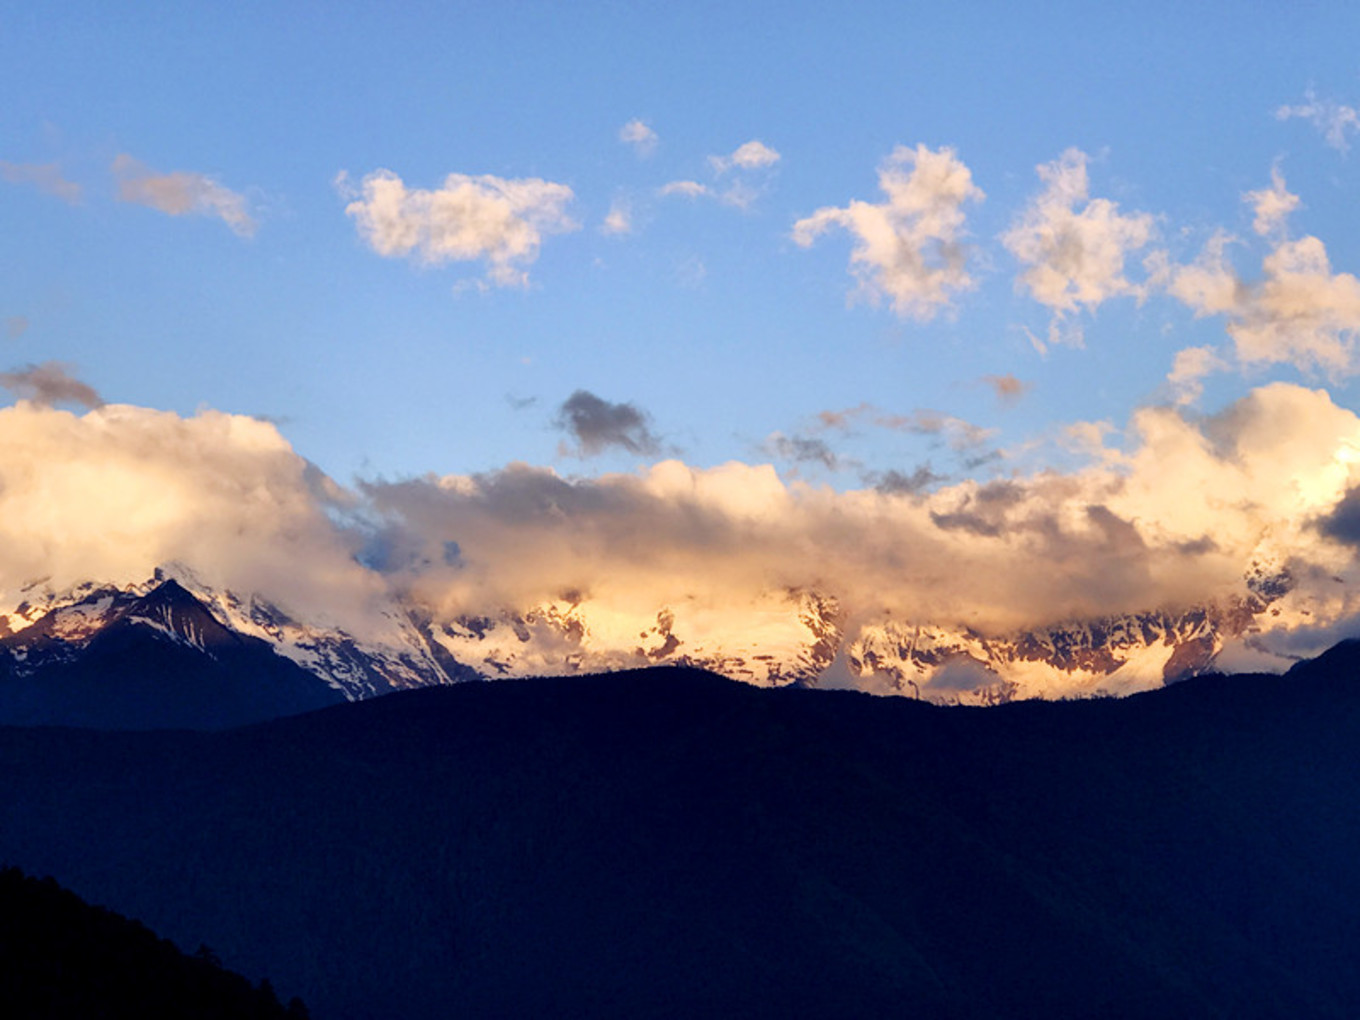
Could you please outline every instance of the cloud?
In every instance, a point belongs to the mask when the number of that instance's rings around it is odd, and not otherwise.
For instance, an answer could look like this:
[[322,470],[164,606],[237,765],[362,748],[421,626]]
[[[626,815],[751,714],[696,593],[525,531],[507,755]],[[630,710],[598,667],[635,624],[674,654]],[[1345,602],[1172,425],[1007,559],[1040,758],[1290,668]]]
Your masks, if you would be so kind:
[[953,295],[975,286],[966,268],[967,249],[964,243],[964,203],[983,200],[983,192],[972,183],[971,173],[949,147],[934,150],[920,144],[914,149],[899,146],[879,168],[879,186],[888,198],[877,204],[854,200],[844,207],[826,207],[795,223],[791,234],[796,244],[806,248],[832,227],[842,227],[854,237],[849,272],[859,280],[854,294],[876,304],[886,297],[897,315],[926,321],[951,304]]
[[616,199],[612,204],[608,213],[600,228],[601,233],[608,235],[627,235],[633,231],[632,210],[630,203],[622,199]]
[[[949,484],[928,469],[882,475],[876,487],[844,492],[782,479],[770,465],[691,466],[669,459],[630,473],[571,479],[519,463],[486,474],[362,482],[348,493],[303,461],[269,422],[208,411],[190,418],[114,404],[78,416],[26,401],[0,411],[0,594],[15,599],[21,585],[43,576],[56,588],[84,580],[141,581],[159,564],[180,560],[210,583],[261,594],[303,618],[345,622],[358,635],[381,623],[394,591],[419,601],[439,638],[480,668],[497,655],[509,672],[559,672],[686,656],[758,662],[802,655],[819,640],[809,628],[809,607],[830,608],[847,645],[892,627],[1002,636],[1027,628],[1136,612],[1243,606],[1254,590],[1276,589],[1271,613],[1254,616],[1256,643],[1294,646],[1360,615],[1354,493],[1360,486],[1360,418],[1319,391],[1278,383],[1259,389],[1211,418],[1161,406],[1137,412],[1117,449],[1092,430],[1092,461],[1082,468]],[[567,402],[583,411],[577,437],[646,437],[620,407],[594,398]],[[1083,679],[1056,676],[1048,693],[1076,690]],[[379,536],[383,552],[362,565],[355,558]]]
[[1072,147],[1057,160],[1036,168],[1045,185],[1000,240],[1024,268],[1017,283],[1053,312],[1048,342],[1081,344],[1081,328],[1062,323],[1066,315],[1083,310],[1093,311],[1107,299],[1123,295],[1144,296],[1145,290],[1125,277],[1125,263],[1129,254],[1147,245],[1154,235],[1155,219],[1147,213],[1120,214],[1118,204],[1106,199],[1090,199],[1086,154]]
[[450,174],[438,190],[408,189],[400,177],[388,170],[378,170],[363,177],[359,197],[346,206],[346,214],[354,218],[360,236],[377,254],[390,258],[409,257],[430,266],[453,261],[485,261],[488,281],[495,286],[522,286],[528,283],[527,267],[537,260],[544,234],[569,232],[580,227],[565,211],[575,194],[565,185],[536,178],[508,179],[487,175]]
[[693,198],[704,196],[710,193],[708,187],[702,183],[691,180],[674,180],[658,188],[658,194],[663,197],[678,196]]
[[247,417],[206,410],[190,418],[126,405],[106,405],[80,416],[24,401],[0,411],[0,594],[13,598],[21,586],[43,577],[56,591],[85,580],[122,584],[146,581],[157,566],[180,561],[210,584],[224,586],[245,597],[258,592],[298,617],[341,626],[360,639],[391,628],[389,589],[380,577],[356,563],[357,536],[339,530],[328,512],[341,489],[296,454],[273,425]]
[[[1244,365],[1290,363],[1306,371],[1320,370],[1336,378],[1356,369],[1356,341],[1360,331],[1360,282],[1353,274],[1333,272],[1323,241],[1310,235],[1293,241],[1281,236],[1262,260],[1262,277],[1255,281],[1242,280],[1228,258],[1227,249],[1236,239],[1221,231],[1212,237],[1194,263],[1174,269],[1168,290],[1200,316],[1224,315],[1237,360]],[[1243,197],[1256,210],[1258,227],[1265,226],[1263,233],[1279,232],[1292,197],[1285,192],[1283,179],[1273,175],[1274,183],[1270,191],[1249,193]]]
[[658,135],[653,129],[640,119],[635,119],[625,124],[619,131],[618,136],[620,141],[631,146],[639,157],[645,158],[650,156],[654,153],[659,141]]
[[[1264,634],[1360,614],[1356,549],[1325,535],[1318,525],[1360,482],[1360,419],[1319,391],[1273,383],[1209,419],[1164,407],[1141,410],[1130,425],[1126,448],[1081,469],[944,485],[929,469],[883,476],[877,488],[845,492],[781,480],[771,467],[736,463],[701,469],[669,459],[635,473],[572,480],[542,468],[514,465],[490,474],[362,485],[373,509],[420,551],[412,561],[426,565],[391,576],[457,630],[460,617],[500,619],[503,611],[540,621],[505,647],[524,651],[536,668],[628,662],[659,611],[666,611],[686,653],[756,644],[772,655],[807,631],[799,621],[801,592],[835,599],[847,640],[886,619],[1001,636],[1021,628],[1135,612],[1233,605],[1250,594],[1250,578],[1294,577],[1294,591],[1276,604],[1282,614],[1256,618]],[[445,564],[440,551],[452,540],[460,551],[457,565]]]
[[44,406],[51,406],[55,404],[75,404],[90,410],[103,406],[104,402],[94,389],[70,375],[70,367],[58,361],[48,361],[35,365],[30,364],[22,370],[0,373],[0,387],[7,389],[20,398]]
[[919,435],[942,436],[954,451],[976,450],[995,435],[995,431],[983,428],[960,418],[930,409],[917,409],[905,414],[888,412],[866,402],[844,410],[825,410],[818,413],[817,420],[822,428],[845,431],[861,423],[888,430]]
[[1282,105],[1275,111],[1276,118],[1281,121],[1293,118],[1306,119],[1322,133],[1327,144],[1343,154],[1348,151],[1349,145],[1346,134],[1360,130],[1360,111],[1332,100],[1319,99],[1313,90],[1305,91],[1305,103],[1296,106]]
[[752,140],[743,144],[727,156],[710,156],[708,160],[716,173],[723,174],[735,168],[747,171],[771,167],[782,159],[779,152],[757,140]]
[[1203,391],[1202,379],[1213,372],[1225,370],[1228,366],[1215,349],[1207,345],[1183,349],[1176,354],[1171,372],[1167,375],[1167,383],[1171,387],[1173,398],[1178,405],[1186,405],[1198,400]]
[[179,171],[166,174],[158,173],[127,154],[120,154],[114,159],[111,169],[118,181],[118,200],[148,207],[173,216],[200,215],[221,219],[237,236],[248,237],[254,234],[257,225],[244,196],[228,189],[202,173]]
[[38,164],[21,164],[0,160],[0,179],[16,184],[30,184],[45,192],[61,199],[69,204],[78,204],[82,197],[82,189],[80,185],[65,179],[58,163]]
[[1272,171],[1272,188],[1245,193],[1242,199],[1252,205],[1255,215],[1253,227],[1258,235],[1282,234],[1289,215],[1299,207],[1300,201],[1298,196],[1288,192],[1283,176],[1276,166]]
[[815,437],[789,436],[779,432],[774,432],[766,440],[763,447],[773,458],[800,463],[813,463],[820,464],[830,471],[837,471],[842,465],[841,459],[824,440]]
[[4,331],[6,339],[17,339],[26,332],[30,324],[26,316],[9,316],[4,321]]
[[576,390],[560,407],[555,423],[576,442],[575,454],[582,457],[595,456],[612,447],[618,447],[635,454],[646,455],[656,453],[660,447],[659,441],[648,428],[648,416],[631,403],[610,403],[585,390]]
[[877,474],[871,475],[867,480],[879,493],[898,495],[917,495],[947,480],[946,476],[937,474],[927,465],[921,465],[909,474],[893,469]]
[[992,389],[998,400],[1005,404],[1015,404],[1032,386],[1009,373],[1004,375],[984,375],[981,380]]

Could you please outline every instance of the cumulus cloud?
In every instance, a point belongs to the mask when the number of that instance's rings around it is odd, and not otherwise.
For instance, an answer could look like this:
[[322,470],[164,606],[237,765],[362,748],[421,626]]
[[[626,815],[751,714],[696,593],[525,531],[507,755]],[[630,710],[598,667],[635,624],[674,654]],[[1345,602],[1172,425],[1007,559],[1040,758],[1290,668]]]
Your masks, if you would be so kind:
[[1360,130],[1360,111],[1332,100],[1319,98],[1313,89],[1305,91],[1305,102],[1297,105],[1281,105],[1275,112],[1276,118],[1281,121],[1293,118],[1301,118],[1307,120],[1322,133],[1327,144],[1341,153],[1348,151],[1349,145],[1347,135]]
[[127,154],[120,154],[114,159],[111,170],[118,180],[118,200],[148,207],[173,216],[200,215],[221,219],[237,236],[248,237],[254,234],[257,225],[244,196],[225,187],[212,178],[201,173],[184,171],[158,173]]
[[103,405],[104,401],[93,388],[73,376],[69,366],[57,361],[48,361],[35,365],[31,364],[20,370],[0,373],[0,387],[7,389],[21,399],[45,406],[60,404],[74,404],[91,410]]
[[723,174],[735,168],[743,170],[753,170],[771,167],[781,159],[780,153],[758,140],[751,140],[741,145],[728,156],[710,156],[708,160],[716,173]]
[[617,447],[639,455],[655,454],[660,448],[659,442],[648,427],[648,415],[628,402],[611,403],[585,390],[576,390],[560,407],[554,423],[575,441],[575,449],[567,447],[563,451],[584,457],[597,455],[612,447]]
[[853,199],[846,207],[826,207],[795,223],[791,234],[796,244],[807,248],[831,228],[841,227],[854,237],[849,271],[859,282],[853,294],[876,304],[886,298],[898,315],[926,321],[951,304],[953,295],[975,286],[967,270],[967,249],[964,243],[964,203],[983,200],[983,192],[973,184],[970,171],[948,146],[934,151],[920,144],[914,149],[899,146],[879,168],[878,180],[887,200],[876,204]]
[[574,231],[580,226],[565,212],[575,195],[568,186],[536,178],[508,179],[487,175],[450,174],[438,190],[408,189],[400,177],[388,170],[378,170],[363,177],[357,198],[346,206],[346,214],[354,218],[359,234],[377,254],[390,258],[409,257],[430,266],[455,261],[485,261],[488,281],[495,286],[522,286],[528,283],[527,267],[537,260],[544,234]]
[[[1201,316],[1220,315],[1227,317],[1227,331],[1233,341],[1235,356],[1243,365],[1289,363],[1307,371],[1320,370],[1336,378],[1356,369],[1356,339],[1360,334],[1360,282],[1353,274],[1333,272],[1323,241],[1311,235],[1293,241],[1281,235],[1262,261],[1262,278],[1250,282],[1241,277],[1227,255],[1234,238],[1222,231],[1212,237],[1194,263],[1175,269],[1168,290]],[[1279,232],[1291,198],[1278,176],[1269,191],[1247,193],[1244,198],[1254,209],[1263,233]]]
[[[703,470],[668,460],[636,473],[570,481],[549,470],[516,465],[491,474],[368,484],[363,489],[375,508],[424,549],[421,568],[397,578],[451,620],[499,606],[567,605],[597,641],[612,633],[627,651],[662,606],[673,612],[677,633],[759,630],[784,599],[784,613],[797,617],[787,593],[817,591],[836,598],[847,620],[893,619],[967,626],[983,634],[1129,611],[1190,607],[1245,594],[1244,576],[1252,570],[1286,568],[1299,580],[1278,626],[1308,610],[1313,625],[1360,609],[1354,594],[1331,576],[1355,577],[1354,550],[1323,535],[1317,525],[1360,480],[1360,418],[1332,403],[1325,392],[1274,383],[1207,420],[1164,407],[1140,411],[1132,423],[1128,448],[1081,470],[939,486],[929,470],[883,477],[878,488],[844,492],[780,480],[773,468],[733,463]],[[461,550],[457,566],[446,565],[437,553],[452,541]]]
[[620,141],[631,146],[638,155],[643,158],[648,157],[654,153],[659,141],[658,135],[653,129],[640,119],[635,119],[622,126],[617,134]]
[[205,411],[191,418],[124,405],[106,405],[80,416],[25,401],[0,410],[0,594],[12,597],[23,585],[41,578],[57,590],[85,580],[122,584],[146,581],[158,565],[183,562],[210,584],[225,586],[243,595],[261,593],[293,614],[343,626],[358,637],[382,627],[388,590],[382,579],[355,562],[356,539],[340,531],[326,511],[328,497],[340,490],[293,451],[274,426],[248,417]]
[[82,186],[65,178],[58,163],[36,164],[28,164],[16,163],[0,160],[0,179],[16,184],[29,184],[70,204],[78,204],[82,197]]
[[1048,341],[1081,344],[1081,328],[1064,323],[1065,315],[1082,310],[1093,311],[1106,300],[1123,295],[1144,296],[1145,290],[1124,276],[1127,256],[1148,244],[1154,235],[1155,219],[1147,213],[1120,214],[1118,204],[1104,198],[1090,199],[1086,154],[1073,147],[1052,163],[1041,165],[1036,169],[1046,188],[1034,198],[1001,239],[1005,246],[1024,268],[1017,283],[1053,312]]

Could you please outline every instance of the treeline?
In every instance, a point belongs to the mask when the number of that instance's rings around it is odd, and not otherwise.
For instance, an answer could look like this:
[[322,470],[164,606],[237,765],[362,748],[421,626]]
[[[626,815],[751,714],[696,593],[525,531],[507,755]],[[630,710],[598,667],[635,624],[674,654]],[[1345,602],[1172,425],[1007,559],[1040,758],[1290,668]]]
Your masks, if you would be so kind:
[[0,1002],[10,1020],[40,1020],[78,1017],[93,1020],[140,1020],[154,1016],[207,1020],[296,1020],[309,1016],[306,1007],[295,997],[285,1008],[266,979],[256,986],[243,977],[223,968],[210,949],[202,946],[190,956],[140,923],[87,903],[51,878],[35,879],[14,867],[0,868]]

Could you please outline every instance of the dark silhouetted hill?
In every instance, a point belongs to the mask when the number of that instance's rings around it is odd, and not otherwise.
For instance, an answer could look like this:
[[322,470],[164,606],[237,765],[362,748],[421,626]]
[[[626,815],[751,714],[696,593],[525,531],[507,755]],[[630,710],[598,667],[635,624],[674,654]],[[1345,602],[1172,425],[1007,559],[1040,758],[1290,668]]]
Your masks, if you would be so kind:
[[283,1008],[267,981],[256,987],[239,975],[223,969],[206,948],[191,958],[138,923],[106,909],[91,906],[53,880],[28,877],[16,868],[0,868],[0,1009],[9,1020],[71,1020],[76,1017],[109,1020],[146,1020],[157,1016],[189,1020],[280,1020],[307,1017],[306,1009],[298,999]]
[[51,729],[0,729],[0,858],[46,874],[175,938],[212,944],[227,965],[304,999],[318,1018],[799,1016],[1058,1017],[1360,1016],[1360,865],[1360,683],[1352,655],[1286,676],[1205,677],[1134,698],[960,709],[845,692],[757,689],[681,669],[422,689],[225,733],[112,733]]

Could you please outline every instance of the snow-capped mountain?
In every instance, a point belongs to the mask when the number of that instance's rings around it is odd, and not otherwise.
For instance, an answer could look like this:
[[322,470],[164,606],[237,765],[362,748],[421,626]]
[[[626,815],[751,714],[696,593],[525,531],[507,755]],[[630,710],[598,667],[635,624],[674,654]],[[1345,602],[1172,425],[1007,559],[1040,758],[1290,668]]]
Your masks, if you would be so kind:
[[[1021,698],[1133,693],[1206,671],[1227,641],[1250,634],[1257,619],[1291,591],[1287,573],[1260,571],[1245,578],[1244,595],[1214,605],[1176,612],[1159,611],[1059,624],[1000,636],[980,634],[966,627],[860,615],[852,619],[835,598],[812,591],[777,592],[736,619],[687,604],[651,609],[644,624],[581,596],[525,611],[440,619],[427,608],[394,596],[381,604],[362,638],[332,624],[295,618],[261,595],[214,588],[183,566],[171,563],[144,580],[122,586],[86,582],[60,592],[39,580],[0,605],[0,715],[10,719],[52,676],[87,675],[114,647],[139,649],[130,661],[113,663],[126,674],[154,648],[175,648],[176,668],[209,673],[219,684],[228,668],[251,670],[252,683],[269,674],[294,693],[284,700],[294,708],[470,679],[604,671],[665,663],[697,666],[759,686],[847,686],[938,701],[984,704]],[[57,722],[67,718],[54,709],[47,713]]]

